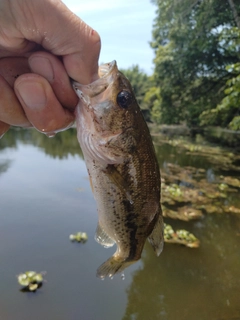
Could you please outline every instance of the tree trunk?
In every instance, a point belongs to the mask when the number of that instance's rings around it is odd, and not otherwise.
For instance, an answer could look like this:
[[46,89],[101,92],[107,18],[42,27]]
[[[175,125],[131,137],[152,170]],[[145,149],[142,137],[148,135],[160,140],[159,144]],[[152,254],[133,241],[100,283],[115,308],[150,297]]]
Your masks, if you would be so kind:
[[238,28],[239,30],[240,28],[240,19],[237,12],[235,5],[233,0],[228,0],[230,6],[233,13],[233,16],[235,21]]

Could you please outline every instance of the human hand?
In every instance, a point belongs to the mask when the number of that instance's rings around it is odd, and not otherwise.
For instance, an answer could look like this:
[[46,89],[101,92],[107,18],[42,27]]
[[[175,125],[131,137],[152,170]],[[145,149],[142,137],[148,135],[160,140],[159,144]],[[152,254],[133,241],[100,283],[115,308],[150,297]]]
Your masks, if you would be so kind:
[[33,127],[42,132],[49,134],[68,128],[74,121],[74,110],[78,99],[71,85],[69,77],[83,84],[90,83],[98,77],[98,60],[100,49],[100,38],[97,32],[93,30],[74,14],[59,0],[0,0],[0,137],[7,131],[10,126]]

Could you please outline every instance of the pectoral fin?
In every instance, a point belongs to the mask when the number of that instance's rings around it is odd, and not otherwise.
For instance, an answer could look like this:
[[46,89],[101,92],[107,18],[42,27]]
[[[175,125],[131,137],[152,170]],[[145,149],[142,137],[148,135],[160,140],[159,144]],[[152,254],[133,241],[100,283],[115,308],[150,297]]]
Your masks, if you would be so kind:
[[112,182],[114,184],[120,189],[123,194],[125,194],[127,199],[131,202],[132,202],[132,200],[129,187],[127,183],[124,179],[122,175],[119,173],[114,165],[108,165],[104,172],[106,173],[108,177]]
[[115,244],[115,241],[107,235],[107,234],[100,225],[99,222],[98,224],[95,235],[95,240],[99,243],[106,248],[111,247]]
[[152,232],[148,238],[148,239],[152,246],[157,256],[159,256],[163,249],[164,241],[164,225],[162,215],[159,214],[159,215],[156,222]]

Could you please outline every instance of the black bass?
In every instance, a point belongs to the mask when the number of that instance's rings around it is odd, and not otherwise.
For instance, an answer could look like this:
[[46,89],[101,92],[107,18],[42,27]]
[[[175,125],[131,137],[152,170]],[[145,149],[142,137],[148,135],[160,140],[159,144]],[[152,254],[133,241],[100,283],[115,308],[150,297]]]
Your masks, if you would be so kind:
[[101,278],[110,277],[123,270],[130,265],[140,259],[144,244],[147,238],[150,242],[156,254],[160,256],[163,246],[163,222],[160,201],[160,174],[157,160],[149,131],[137,102],[130,84],[126,77],[118,70],[115,60],[113,62],[100,66],[99,71],[100,78],[89,85],[73,84],[80,99],[76,111],[77,136],[83,152],[94,196],[97,203],[99,220],[95,237],[96,241],[105,247],[111,247],[116,243],[117,249],[113,256],[101,265],[97,271],[97,276]]

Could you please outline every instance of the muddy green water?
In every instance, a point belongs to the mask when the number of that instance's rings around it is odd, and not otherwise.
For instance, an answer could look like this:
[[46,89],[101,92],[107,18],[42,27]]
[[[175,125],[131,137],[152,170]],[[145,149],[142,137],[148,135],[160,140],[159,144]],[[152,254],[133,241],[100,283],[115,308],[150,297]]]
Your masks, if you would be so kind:
[[[94,235],[97,222],[96,206],[90,188],[86,169],[76,137],[76,133],[73,128],[50,139],[33,130],[10,130],[0,141],[0,320],[128,320],[157,320],[240,320],[240,216],[232,214],[205,214],[202,219],[188,222],[165,219],[175,228],[183,228],[192,232],[201,240],[200,249],[192,249],[176,245],[166,244],[163,252],[158,259],[149,244],[146,244],[141,261],[132,266],[125,271],[125,281],[119,276],[101,281],[95,277],[96,268],[114,252],[115,248],[105,249],[95,242]],[[185,150],[165,144],[158,143],[158,138],[154,137],[159,162],[162,168],[169,162],[183,166],[189,166],[206,169],[206,175],[209,180],[214,180],[214,175],[221,175],[221,170],[204,157],[195,154],[191,156]],[[35,293],[21,292],[16,275],[27,270],[46,271],[44,285]],[[90,239],[84,245],[69,242],[69,235],[78,231],[86,231]],[[239,189],[230,197],[236,207],[240,207]],[[224,174],[239,178],[239,171],[224,172]]]

